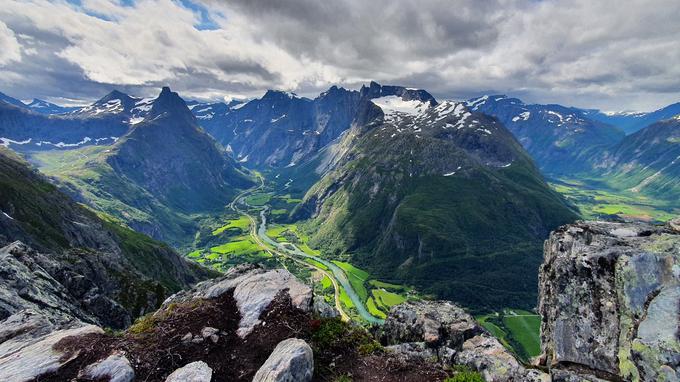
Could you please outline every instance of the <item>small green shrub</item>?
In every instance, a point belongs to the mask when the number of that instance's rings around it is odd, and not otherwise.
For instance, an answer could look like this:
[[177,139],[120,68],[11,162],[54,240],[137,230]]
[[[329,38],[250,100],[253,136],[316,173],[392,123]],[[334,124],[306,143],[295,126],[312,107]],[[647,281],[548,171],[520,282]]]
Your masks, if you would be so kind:
[[481,374],[477,372],[471,371],[464,371],[458,373],[452,377],[447,378],[444,382],[485,382],[485,381]]
[[469,367],[465,365],[452,365],[451,370],[456,374],[453,376],[448,378],[443,382],[485,382],[485,381],[481,374],[473,370]]
[[151,332],[157,322],[157,318],[152,313],[138,318],[134,323],[134,324],[129,327],[128,332],[134,334],[142,334]]
[[382,351],[383,347],[380,343],[374,340],[373,341],[369,341],[360,345],[358,349],[360,355],[369,355],[378,352]]

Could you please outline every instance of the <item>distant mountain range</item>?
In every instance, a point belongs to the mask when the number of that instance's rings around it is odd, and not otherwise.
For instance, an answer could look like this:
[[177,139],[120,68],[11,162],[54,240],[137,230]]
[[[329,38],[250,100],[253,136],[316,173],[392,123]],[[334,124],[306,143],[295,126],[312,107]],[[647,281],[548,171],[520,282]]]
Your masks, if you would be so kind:
[[0,93],[0,100],[18,107],[25,108],[32,111],[47,115],[54,114],[62,114],[71,112],[80,109],[79,107],[66,107],[62,106],[42,100],[38,99],[33,99],[30,103],[25,103],[19,100],[9,96],[3,93]]
[[468,100],[467,105],[473,110],[496,117],[510,130],[534,159],[543,172],[551,174],[570,173],[590,170],[590,158],[607,147],[619,142],[624,136],[623,130],[589,118],[586,112],[580,109],[554,105],[526,104],[518,99],[500,95],[491,95]]
[[658,198],[677,202],[680,191],[680,115],[673,118],[657,122],[626,137],[622,141],[606,150],[592,161],[595,171],[601,174],[613,184],[620,188]]
[[595,110],[586,110],[588,117],[595,120],[610,124],[619,128],[628,134],[631,134],[656,122],[672,118],[680,114],[680,102],[667,106],[652,112],[612,112],[607,113]]
[[[467,105],[473,109],[496,117],[513,133],[532,156],[544,173],[553,176],[566,175],[576,177],[583,175],[601,177],[612,187],[671,201],[676,201],[680,187],[677,180],[680,173],[680,147],[678,135],[678,117],[680,113],[680,102],[650,113],[618,114],[605,114],[597,111],[563,107],[559,105],[528,105],[517,99],[500,95],[479,97],[468,101]],[[617,125],[635,133],[627,135]]]

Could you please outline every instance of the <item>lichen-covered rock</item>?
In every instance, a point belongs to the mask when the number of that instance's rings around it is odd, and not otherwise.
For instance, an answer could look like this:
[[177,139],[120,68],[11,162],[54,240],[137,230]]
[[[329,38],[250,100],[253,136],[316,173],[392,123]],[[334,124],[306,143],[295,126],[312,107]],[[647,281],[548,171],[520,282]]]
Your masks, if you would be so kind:
[[[10,381],[17,382],[30,381],[41,375],[55,371],[78,356],[78,351],[66,355],[53,346],[66,337],[80,336],[92,333],[104,333],[100,326],[88,325],[76,328],[55,331],[45,336],[17,339],[19,341],[6,341],[0,344],[0,381]],[[8,342],[12,342],[8,347]]]
[[210,382],[211,380],[213,371],[204,361],[197,361],[188,364],[183,367],[176,370],[166,378],[165,382]]
[[293,306],[306,312],[311,311],[313,294],[311,288],[297,280],[291,273],[283,269],[267,270],[251,265],[242,265],[230,269],[223,277],[201,283],[188,292],[181,292],[167,299],[163,304],[166,308],[170,303],[198,298],[207,299],[217,298],[232,290],[241,316],[241,321],[237,333],[242,339],[251,333],[254,327],[260,323],[259,317],[276,297],[281,293],[285,293],[289,296]]
[[552,382],[608,382],[595,376],[582,371],[579,373],[575,371],[564,370],[556,369],[552,369],[551,374]]
[[256,373],[253,382],[308,382],[312,380],[314,369],[313,352],[311,348],[304,340],[292,338],[283,341],[279,343],[269,357]]
[[429,346],[424,342],[410,342],[399,344],[386,346],[384,349],[387,353],[393,354],[405,362],[420,361],[424,361],[435,362],[444,366],[450,366],[453,362],[453,357],[456,351],[455,350],[445,346],[434,348]]
[[447,301],[409,301],[392,308],[381,330],[381,339],[385,344],[390,345],[411,342],[425,342],[431,347],[445,346],[453,349],[460,348],[464,341],[482,332],[482,330],[472,317],[461,308]]
[[481,373],[484,377],[485,381],[490,382],[550,382],[550,376],[539,371],[527,369],[519,363],[497,339],[486,334],[482,334],[469,339],[462,345],[462,349],[455,355],[455,363],[465,365]]
[[340,315],[336,308],[327,303],[323,300],[323,296],[313,296],[313,311],[323,318],[330,318],[339,317]]
[[130,382],[134,380],[135,374],[133,369],[129,361],[123,353],[115,352],[106,358],[89,365],[84,368],[80,373],[79,377],[94,380],[100,380],[105,379],[109,382]]
[[671,224],[663,227],[640,223],[581,222],[563,227],[552,233],[545,245],[545,258],[540,270],[540,294],[539,310],[542,317],[542,339],[544,358],[548,365],[556,369],[568,369],[581,374],[588,373],[606,379],[621,379],[635,381],[680,380],[680,340],[677,333],[680,323],[680,235]]
[[524,368],[500,342],[482,329],[471,316],[461,308],[447,301],[416,301],[403,303],[392,308],[380,332],[381,341],[387,345],[385,349],[399,358],[408,361],[430,361],[446,366],[453,364],[462,364],[483,374],[488,382],[513,381],[549,381],[549,376],[541,372]]

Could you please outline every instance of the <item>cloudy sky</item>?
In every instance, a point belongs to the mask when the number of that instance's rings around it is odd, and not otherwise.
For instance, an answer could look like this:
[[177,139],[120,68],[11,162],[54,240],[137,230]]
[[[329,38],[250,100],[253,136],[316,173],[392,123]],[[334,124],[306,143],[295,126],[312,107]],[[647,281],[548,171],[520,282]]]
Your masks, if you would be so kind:
[[3,0],[0,9],[0,91],[22,99],[37,97],[64,103],[98,98],[114,88],[136,95],[152,95],[163,85],[169,85],[187,98],[260,97],[267,88],[293,91],[311,97],[334,84],[356,89],[371,80],[427,89],[439,98],[462,99],[487,93],[506,93],[533,102],[551,102],[610,110],[648,110],[680,100],[680,0],[572,1],[487,0],[483,1],[305,0]]

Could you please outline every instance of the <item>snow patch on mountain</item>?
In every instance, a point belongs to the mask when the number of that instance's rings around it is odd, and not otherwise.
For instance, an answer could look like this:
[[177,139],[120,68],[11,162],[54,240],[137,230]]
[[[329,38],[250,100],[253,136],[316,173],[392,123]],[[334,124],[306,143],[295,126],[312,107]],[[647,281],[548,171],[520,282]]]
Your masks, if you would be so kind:
[[151,110],[153,103],[155,100],[155,98],[143,98],[136,102],[135,103],[135,107],[132,108],[131,112],[133,113],[137,112],[138,113],[145,113]]
[[523,112],[516,116],[512,118],[512,121],[514,122],[521,121],[519,120],[527,121],[529,118],[531,114],[530,112],[526,111],[527,112]]
[[121,99],[114,99],[102,104],[95,104],[87,106],[78,111],[82,113],[87,113],[93,116],[106,113],[119,113],[124,111]]
[[288,115],[284,114],[280,116],[275,118],[271,119],[270,123],[274,123],[277,122],[282,119],[286,117]]
[[404,101],[400,96],[388,96],[371,99],[374,104],[382,109],[387,120],[390,120],[396,117],[400,114],[410,115],[415,116],[425,111],[430,107],[430,103],[417,100]]
[[22,141],[16,141],[8,138],[2,137],[0,137],[0,146],[9,147],[10,144],[23,145],[28,144],[30,143],[32,139],[30,138],[26,140]]
[[485,95],[483,96],[478,98],[467,102],[467,106],[472,108],[473,111],[475,111],[489,99],[489,95]]

